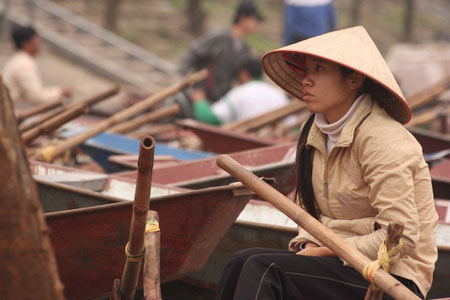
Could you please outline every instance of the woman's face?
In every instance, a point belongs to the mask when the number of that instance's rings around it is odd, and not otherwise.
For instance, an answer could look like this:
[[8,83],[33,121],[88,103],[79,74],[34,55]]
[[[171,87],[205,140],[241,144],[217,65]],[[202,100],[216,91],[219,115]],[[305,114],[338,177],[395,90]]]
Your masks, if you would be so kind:
[[306,76],[303,80],[304,91],[303,100],[307,106],[308,110],[313,113],[320,113],[325,116],[329,123],[333,123],[339,120],[350,108],[357,97],[357,93],[362,83],[355,82],[355,77],[360,77],[365,78],[361,75],[355,76],[356,73],[348,76],[344,76],[339,65],[329,61],[312,56],[306,55],[305,60]]

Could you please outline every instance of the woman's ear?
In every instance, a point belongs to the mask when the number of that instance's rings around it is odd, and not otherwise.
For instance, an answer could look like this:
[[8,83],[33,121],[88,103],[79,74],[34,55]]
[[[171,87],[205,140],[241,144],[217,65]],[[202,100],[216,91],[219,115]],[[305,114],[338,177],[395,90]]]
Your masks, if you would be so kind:
[[350,76],[349,78],[350,86],[351,89],[360,89],[363,84],[366,78],[366,76],[358,72],[353,72]]

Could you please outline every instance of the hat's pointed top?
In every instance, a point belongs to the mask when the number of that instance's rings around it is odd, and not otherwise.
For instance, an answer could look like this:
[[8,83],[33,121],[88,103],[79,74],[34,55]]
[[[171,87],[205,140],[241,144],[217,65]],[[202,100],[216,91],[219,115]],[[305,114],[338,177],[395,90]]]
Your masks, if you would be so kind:
[[339,64],[359,72],[365,75],[379,85],[384,88],[386,92],[382,99],[376,99],[387,112],[398,121],[405,124],[410,120],[411,116],[410,110],[406,103],[405,99],[393,75],[375,44],[364,27],[360,26],[359,26],[331,32],[302,41],[270,52],[265,55],[262,60],[263,69],[270,78],[281,87],[292,95],[301,99],[303,95],[302,77],[298,75],[302,73],[302,60],[298,58],[298,54],[305,55],[313,55]]

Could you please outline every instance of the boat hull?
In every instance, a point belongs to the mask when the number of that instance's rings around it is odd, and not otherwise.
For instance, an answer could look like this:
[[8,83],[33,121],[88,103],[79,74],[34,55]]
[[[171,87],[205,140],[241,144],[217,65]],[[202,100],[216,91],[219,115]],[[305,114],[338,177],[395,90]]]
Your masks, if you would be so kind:
[[[83,299],[110,294],[113,280],[121,277],[125,259],[124,248],[128,239],[132,207],[132,202],[104,196],[100,197],[93,192],[85,191],[70,187],[64,187],[52,198],[40,197],[45,209],[52,212],[46,212],[45,216],[49,229],[51,242],[55,253],[61,279],[65,287],[66,299]],[[161,282],[166,282],[199,271],[246,204],[251,196],[248,192],[243,195],[234,195],[243,188],[227,187],[214,188],[153,198],[150,205],[151,209],[157,211],[160,217],[161,239]],[[58,184],[40,183],[39,188],[40,193],[48,194],[51,189],[57,189]]]

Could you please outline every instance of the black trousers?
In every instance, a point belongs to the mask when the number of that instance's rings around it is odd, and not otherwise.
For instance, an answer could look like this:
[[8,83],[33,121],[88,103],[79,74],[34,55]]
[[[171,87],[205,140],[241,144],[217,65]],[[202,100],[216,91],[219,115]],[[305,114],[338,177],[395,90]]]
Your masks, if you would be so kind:
[[[218,284],[215,300],[297,300],[344,299],[348,300],[355,299],[364,299],[369,284],[360,273],[350,267],[345,267],[340,259],[335,257],[318,257],[297,255],[293,252],[275,249],[251,248],[235,253],[224,269],[222,276]],[[401,282],[421,298],[423,298],[414,282],[398,276],[394,276]],[[389,295],[384,294],[383,300],[392,299]]]

